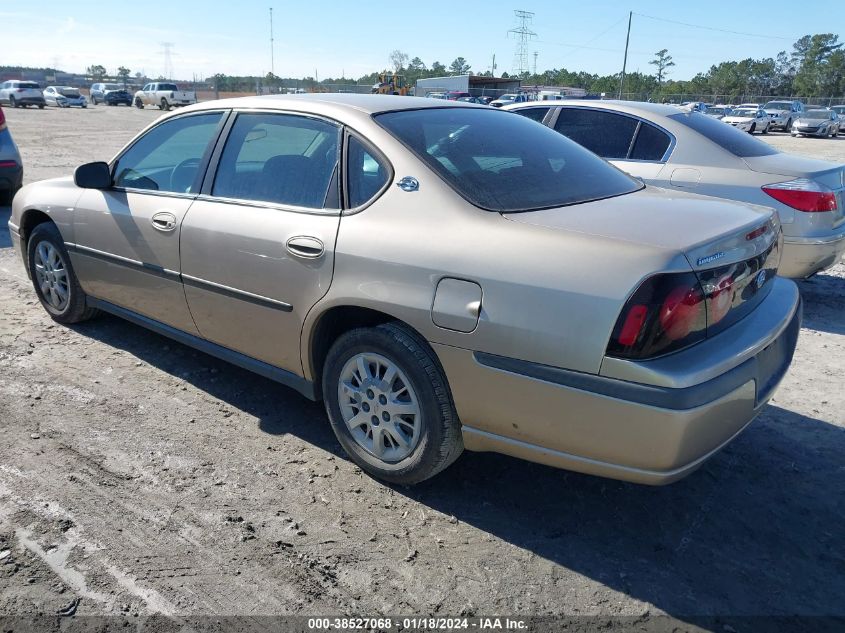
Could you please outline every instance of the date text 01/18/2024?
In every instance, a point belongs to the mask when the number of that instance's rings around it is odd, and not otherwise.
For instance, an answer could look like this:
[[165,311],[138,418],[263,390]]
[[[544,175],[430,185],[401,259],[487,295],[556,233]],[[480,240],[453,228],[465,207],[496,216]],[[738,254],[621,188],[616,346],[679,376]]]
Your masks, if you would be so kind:
[[496,617],[451,618],[445,617],[363,618],[346,617],[348,618],[308,618],[308,629],[312,631],[331,630],[342,630],[351,631],[355,630],[388,631],[395,629],[418,631],[449,631],[470,630],[483,631],[506,630],[523,630],[527,628],[527,623],[523,620],[518,618]]

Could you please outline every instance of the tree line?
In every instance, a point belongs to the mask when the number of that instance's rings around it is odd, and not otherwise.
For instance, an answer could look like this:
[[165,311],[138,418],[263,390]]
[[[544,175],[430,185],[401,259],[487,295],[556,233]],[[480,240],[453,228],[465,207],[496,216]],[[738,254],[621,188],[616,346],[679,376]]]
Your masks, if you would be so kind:
[[[667,49],[659,50],[649,64],[655,67],[654,74],[638,71],[627,73],[621,83],[621,73],[601,75],[561,68],[553,68],[536,74],[525,72],[518,76],[526,85],[566,86],[586,89],[589,94],[615,96],[621,91],[624,97],[655,100],[669,99],[677,95],[709,95],[728,99],[749,95],[843,98],[845,94],[845,52],[837,34],[826,33],[803,36],[794,43],[791,51],[781,51],[773,58],[751,59],[721,62],[687,80],[676,80],[669,77],[675,64]],[[404,51],[394,50],[387,57],[385,67],[358,78],[334,77],[280,77],[270,73],[264,76],[236,76],[217,74],[205,80],[209,88],[224,92],[252,92],[264,88],[274,91],[297,88],[313,91],[324,89],[328,85],[370,86],[378,82],[380,74],[388,70],[404,76],[410,86],[419,79],[472,73],[472,69],[464,57],[458,56],[448,66],[436,60],[427,65],[418,55],[412,58]],[[98,80],[107,76],[105,66],[97,64],[86,68],[88,76]],[[121,65],[114,75],[124,82],[129,82],[132,71]],[[35,69],[5,66],[0,68],[0,72],[18,72]],[[490,76],[492,72],[488,69],[475,74]],[[135,73],[135,80],[141,79],[141,73]],[[503,72],[501,76],[507,78],[509,73]]]

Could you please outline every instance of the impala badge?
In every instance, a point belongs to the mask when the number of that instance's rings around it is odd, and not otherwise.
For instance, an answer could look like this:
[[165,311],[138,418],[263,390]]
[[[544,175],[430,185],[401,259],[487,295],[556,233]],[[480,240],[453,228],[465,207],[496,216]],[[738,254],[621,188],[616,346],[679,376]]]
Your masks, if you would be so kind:
[[700,266],[705,265],[722,258],[725,256],[725,252],[719,252],[697,259],[697,265]]

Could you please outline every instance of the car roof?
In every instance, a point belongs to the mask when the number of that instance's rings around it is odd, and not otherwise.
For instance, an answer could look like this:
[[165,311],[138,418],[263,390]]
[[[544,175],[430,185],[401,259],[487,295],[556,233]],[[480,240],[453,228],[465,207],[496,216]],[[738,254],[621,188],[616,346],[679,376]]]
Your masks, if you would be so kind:
[[618,100],[599,100],[566,99],[549,102],[529,102],[506,107],[510,110],[516,110],[528,107],[537,107],[542,104],[542,107],[552,107],[571,106],[606,109],[634,114],[646,113],[665,116],[676,114],[685,111],[676,105]]
[[225,99],[205,102],[182,109],[182,111],[227,108],[251,108],[289,110],[308,112],[318,112],[329,115],[333,112],[354,111],[367,114],[375,114],[392,111],[450,107],[463,107],[467,108],[478,107],[474,104],[450,102],[446,105],[441,101],[428,98],[392,95],[337,93],[313,93],[309,94],[253,96]]

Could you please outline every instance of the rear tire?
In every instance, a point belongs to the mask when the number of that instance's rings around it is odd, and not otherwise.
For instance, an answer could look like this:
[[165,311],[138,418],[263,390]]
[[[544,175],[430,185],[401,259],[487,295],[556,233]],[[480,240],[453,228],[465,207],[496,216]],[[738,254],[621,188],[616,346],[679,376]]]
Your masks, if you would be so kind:
[[769,130],[769,125],[768,123],[762,131],[761,134],[765,135],[768,134]]
[[417,333],[400,323],[392,322],[369,328],[358,328],[341,335],[332,346],[325,360],[322,382],[326,411],[339,442],[355,464],[376,478],[402,485],[415,484],[432,477],[450,465],[464,451],[460,426],[446,378],[436,357],[427,344]]
[[787,122],[784,128],[784,131],[788,133],[791,132],[792,124],[792,120],[790,117]]
[[160,109],[165,111],[169,111],[170,109],[170,105],[166,99],[162,97],[160,104]]
[[92,96],[91,99],[91,104],[95,106],[98,104],[97,100],[95,96]]
[[20,107],[16,100],[13,96],[9,96],[9,104],[11,108],[16,108]]
[[755,132],[756,128],[756,123],[753,123],[750,129],[749,130],[749,134],[753,134]]
[[87,306],[86,296],[79,283],[71,264],[69,256],[58,228],[51,221],[36,225],[27,242],[27,257],[34,288],[39,300],[52,319],[60,323],[67,324],[76,323],[90,319],[98,314],[97,310]]

